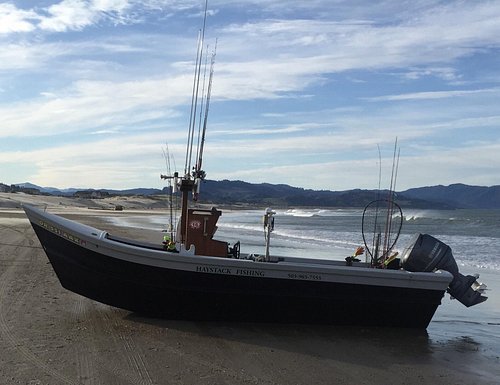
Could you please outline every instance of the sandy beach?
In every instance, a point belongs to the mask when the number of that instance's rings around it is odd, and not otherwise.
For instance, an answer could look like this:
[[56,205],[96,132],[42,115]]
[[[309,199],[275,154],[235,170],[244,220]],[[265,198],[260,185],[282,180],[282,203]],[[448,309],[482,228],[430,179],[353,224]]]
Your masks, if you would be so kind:
[[[190,322],[164,320],[147,318],[89,300],[62,288],[22,210],[13,203],[0,208],[0,347],[0,384],[254,384],[497,384],[500,373],[500,346],[487,335],[492,331],[498,334],[498,324],[486,330],[484,338],[468,335],[465,327],[448,322],[433,321],[427,332],[422,331],[325,326]],[[87,208],[84,202],[76,209],[48,199],[49,210],[100,228],[106,225],[100,218],[102,211]],[[138,230],[112,228],[116,235],[151,237],[146,233]],[[19,200],[30,201],[30,197],[22,196]],[[487,282],[497,288],[500,284]]]

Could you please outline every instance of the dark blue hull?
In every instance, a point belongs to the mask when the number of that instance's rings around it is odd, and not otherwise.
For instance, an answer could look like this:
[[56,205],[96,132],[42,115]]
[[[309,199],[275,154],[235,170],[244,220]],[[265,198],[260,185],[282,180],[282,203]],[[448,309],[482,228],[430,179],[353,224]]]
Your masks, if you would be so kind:
[[172,319],[302,323],[406,327],[417,328],[426,328],[440,303],[445,290],[412,289],[408,288],[364,285],[359,284],[292,280],[264,277],[251,277],[203,273],[158,267],[126,261],[95,252],[59,236],[32,222],[34,229],[63,287],[88,298],[116,307],[146,315]]

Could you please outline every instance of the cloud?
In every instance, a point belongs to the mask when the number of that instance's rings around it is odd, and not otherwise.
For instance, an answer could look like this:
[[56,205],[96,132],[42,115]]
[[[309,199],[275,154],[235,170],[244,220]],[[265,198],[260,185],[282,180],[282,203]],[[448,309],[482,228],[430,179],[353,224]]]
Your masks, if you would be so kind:
[[[83,139],[70,144],[50,145],[40,149],[17,151],[1,151],[0,156],[0,164],[15,163],[20,168],[30,168],[31,172],[25,177],[38,184],[46,186],[69,187],[80,186],[100,188],[106,187],[113,188],[120,188],[127,186],[161,185],[159,174],[164,171],[165,164],[162,153],[167,133],[163,134],[157,132],[155,136],[150,133],[111,135],[105,135],[93,137],[89,140]],[[184,133],[168,133],[170,152],[179,160],[185,152],[184,144],[180,145],[174,142],[184,140]]]
[[[19,33],[24,33],[31,32],[37,29],[44,31],[57,32],[64,32],[70,30],[74,30],[79,31],[85,28],[96,24],[104,20],[108,20],[115,24],[134,22],[133,14],[126,14],[132,7],[130,0],[63,0],[44,8],[42,6],[27,10],[18,8],[14,4],[6,3],[0,4],[0,34]],[[146,2],[140,3],[135,5],[142,7],[152,4]]]
[[468,90],[437,91],[421,92],[405,94],[397,95],[388,95],[369,98],[364,98],[365,100],[377,102],[380,101],[392,101],[415,100],[423,100],[436,99],[451,98],[467,96],[476,94],[493,93],[499,93],[500,89],[492,88],[488,89]]
[[[233,54],[254,56],[276,59],[271,63],[260,63],[252,60],[254,67],[266,68],[270,64],[274,64],[277,71],[278,60],[282,60],[283,66],[288,64],[287,72],[313,75],[359,69],[400,68],[410,66],[428,66],[433,75],[437,72],[435,63],[450,63],[458,58],[467,56],[476,51],[483,51],[485,46],[493,49],[500,47],[500,8],[495,2],[454,3],[425,10],[416,16],[398,23],[382,24],[365,20],[323,20],[301,19],[284,20],[274,19],[230,25],[219,30],[222,45],[228,43]],[[446,71],[440,70],[441,74],[453,80],[461,75],[455,74],[450,78],[452,71],[448,66]],[[421,77],[424,73],[425,67],[419,69]]]
[[5,71],[12,70],[16,71],[23,70],[35,70],[40,66],[42,66],[50,60],[49,52],[53,55],[57,55],[62,53],[57,44],[31,44],[24,42],[19,43],[10,43],[0,44],[0,71]]
[[[355,159],[337,159],[333,161],[315,162],[299,162],[294,164],[276,165],[267,158],[268,163],[258,163],[259,158],[247,168],[210,173],[210,179],[235,179],[258,183],[270,182],[281,183],[316,189],[321,188],[333,190],[346,190],[354,188],[373,189],[378,188],[379,162],[377,154],[373,149],[371,157]],[[410,188],[432,185],[457,183],[457,181],[473,185],[491,185],[491,180],[498,181],[497,171],[500,167],[500,159],[492,158],[491,154],[500,152],[500,142],[485,143],[456,148],[442,149],[438,150],[431,148],[426,150],[422,149],[418,155],[412,156],[405,154],[404,147],[400,157],[397,185],[397,190],[401,191]],[[388,188],[391,174],[392,160],[392,152],[382,159],[382,188]],[[387,144],[383,151],[391,147]]]
[[48,16],[42,18],[39,27],[43,30],[48,30],[58,32],[62,32],[69,29],[76,30],[80,30],[89,25],[93,24],[98,17],[98,13],[89,7],[89,3],[79,0],[65,0],[60,3],[52,5],[47,9]]
[[403,74],[404,77],[410,80],[416,80],[427,77],[433,77],[440,78],[447,81],[451,83],[459,84],[463,75],[457,74],[457,69],[450,67],[428,67],[420,68],[416,67],[414,68],[410,68],[405,72]]
[[[123,24],[143,23],[148,12],[179,12],[193,9],[199,12],[200,2],[196,0],[191,1],[153,0],[63,0],[45,7],[35,7],[31,9],[21,9],[10,3],[0,3],[0,34],[23,33],[31,32],[35,30],[57,33],[69,31],[81,31],[86,28],[96,25],[102,22],[109,22],[114,25]],[[210,10],[209,15],[215,14],[216,10]]]
[[500,158],[490,156],[500,151],[500,142],[498,140],[487,143],[485,142],[477,143],[469,143],[463,146],[455,148],[437,148],[422,149],[418,155],[401,157],[400,166],[400,188],[418,187],[423,186],[443,184],[445,185],[459,182],[474,185],[491,185],[493,180],[499,184],[496,174],[500,166]]
[[[281,154],[272,151],[278,142],[258,139],[247,142],[245,146],[234,146],[234,142],[209,143],[205,159],[210,179],[241,179],[253,182],[283,183],[310,188],[322,188],[341,190],[353,188],[376,188],[378,184],[378,155],[376,149],[377,139],[373,138],[371,143],[367,140],[364,146],[353,136],[346,138],[334,148],[327,147],[340,138],[332,137],[327,142],[325,137],[316,136],[307,145],[320,146],[331,155],[326,162],[310,147],[305,149],[313,152],[308,159],[300,143],[294,140],[287,144],[289,151],[301,155],[292,162],[282,162]],[[27,178],[37,184],[64,187],[82,186],[100,188],[117,188],[147,186],[163,186],[158,175],[165,170],[161,150],[164,138],[150,134],[128,135],[124,133],[120,135],[103,136],[91,141],[20,152],[8,151],[0,153],[0,163],[15,162],[21,167],[26,164],[32,165],[34,172]],[[460,181],[465,183],[487,185],[496,177],[500,164],[500,160],[490,156],[500,151],[500,142],[469,143],[459,148],[418,147],[418,155],[408,154],[408,142],[401,141],[402,149],[397,185],[399,190],[425,185],[454,183]],[[183,164],[183,158],[185,154],[184,133],[169,134],[169,148],[179,165]],[[389,183],[392,160],[392,143],[382,144],[383,183]],[[352,158],[334,157],[336,151],[352,152]],[[252,160],[242,165],[235,161],[243,155]],[[232,163],[233,167],[215,167],[219,162]]]
[[66,90],[62,90],[57,94],[52,93],[41,98],[26,102],[25,101],[6,105],[0,108],[3,124],[0,137],[46,136],[74,132],[94,131],[99,128],[105,129],[111,125],[122,125],[126,126],[137,125],[137,129],[148,122],[162,118],[173,117],[177,114],[172,108],[185,104],[189,99],[189,90],[186,86],[188,79],[182,76],[172,78],[150,79],[139,81],[113,82],[109,81],[79,81]]
[[15,33],[22,32],[32,32],[35,28],[34,21],[38,20],[38,15],[33,11],[29,11],[21,10],[17,8],[12,4],[8,3],[0,3],[0,35],[5,34]]
[[47,16],[42,17],[38,27],[43,30],[58,32],[63,32],[67,30],[80,30],[91,25],[95,24],[100,20],[104,18],[111,18],[116,22],[120,22],[120,16],[129,6],[128,0],[64,0],[59,3],[49,6],[46,10]]
[[267,127],[255,128],[243,129],[215,130],[210,131],[215,135],[236,135],[240,136],[251,135],[260,135],[267,134],[278,135],[282,135],[307,131],[312,128],[316,128],[320,125],[316,124],[297,124],[286,127]]

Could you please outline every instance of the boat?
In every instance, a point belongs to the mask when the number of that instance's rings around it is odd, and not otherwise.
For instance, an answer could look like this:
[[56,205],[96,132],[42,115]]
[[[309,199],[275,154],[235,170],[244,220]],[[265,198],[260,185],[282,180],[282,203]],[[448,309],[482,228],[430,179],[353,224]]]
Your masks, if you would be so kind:
[[[417,234],[400,258],[402,267],[396,269],[372,267],[371,263],[320,259],[309,256],[303,258],[267,255],[242,254],[237,243],[231,247],[225,242],[213,239],[217,221],[222,212],[216,209],[188,209],[186,219],[180,221],[181,226],[188,229],[176,250],[168,251],[162,244],[148,244],[114,236],[107,232],[47,212],[41,209],[25,205],[24,209],[62,286],[67,289],[90,299],[147,316],[188,320],[301,323],[404,327],[426,329],[446,291],[466,305],[471,306],[486,300],[482,292],[485,286],[478,283],[475,276],[461,276],[448,246],[427,234]],[[272,212],[268,210],[265,215],[269,219]]]
[[[465,305],[472,306],[485,301],[485,285],[478,282],[476,276],[464,276],[460,274],[449,246],[427,234],[416,234],[398,258],[392,250],[399,231],[392,231],[393,225],[398,223],[398,206],[393,199],[375,201],[364,210],[363,221],[365,246],[344,260],[326,260],[310,254],[302,257],[278,256],[271,253],[271,238],[274,227],[275,212],[267,208],[263,215],[266,238],[262,254],[244,253],[239,241],[232,245],[215,237],[221,210],[195,207],[192,203],[198,196],[205,173],[201,168],[215,52],[212,57],[207,96],[203,98],[205,115],[200,140],[194,141],[196,109],[196,100],[192,106],[184,174],[175,173],[161,176],[168,181],[172,192],[181,194],[181,211],[179,223],[166,244],[152,244],[115,236],[107,231],[88,226],[28,205],[24,205],[24,210],[62,286],[70,291],[99,302],[146,316],[172,319],[195,320],[354,325],[415,328],[426,329],[446,291]],[[203,43],[199,38],[193,94],[193,100],[197,99]],[[199,143],[193,168],[191,162],[193,141]],[[365,250],[367,257],[364,262],[358,258]]]

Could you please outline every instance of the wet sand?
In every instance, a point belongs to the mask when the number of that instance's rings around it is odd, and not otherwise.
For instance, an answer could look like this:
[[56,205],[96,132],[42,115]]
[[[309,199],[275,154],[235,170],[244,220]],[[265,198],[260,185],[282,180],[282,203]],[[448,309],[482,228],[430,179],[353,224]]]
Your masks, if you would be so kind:
[[[449,310],[432,322],[427,332],[407,330],[291,325],[191,322],[152,319],[101,304],[72,293],[61,287],[32,229],[20,209],[0,210],[0,347],[0,384],[264,384],[497,384],[500,373],[500,349],[494,339],[489,342],[488,334],[495,334],[498,342],[499,325],[489,321],[472,327],[467,333],[467,321],[448,319]],[[98,211],[66,211],[67,216],[98,227],[104,227]],[[114,229],[115,234],[134,236],[134,229]],[[485,328],[483,337],[476,332]]]

